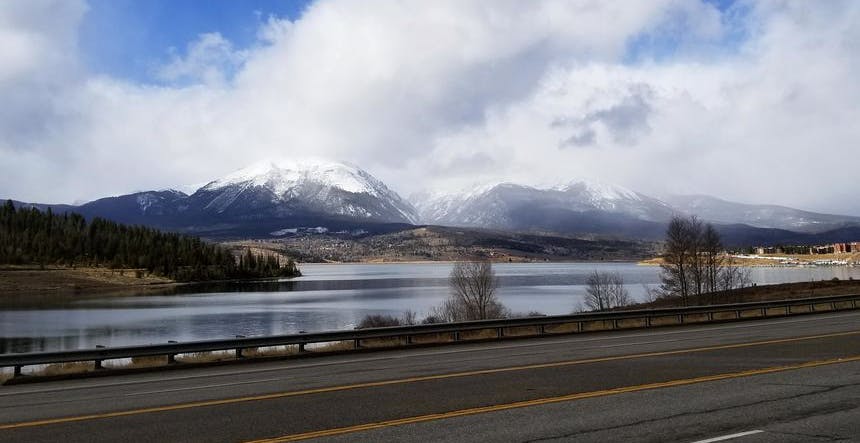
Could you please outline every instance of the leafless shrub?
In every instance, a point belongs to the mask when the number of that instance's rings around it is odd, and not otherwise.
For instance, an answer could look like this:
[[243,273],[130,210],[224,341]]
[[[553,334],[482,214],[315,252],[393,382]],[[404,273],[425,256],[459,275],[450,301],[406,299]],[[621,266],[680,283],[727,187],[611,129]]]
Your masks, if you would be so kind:
[[360,329],[395,326],[414,325],[417,323],[417,316],[414,311],[406,310],[401,317],[397,317],[385,314],[371,314],[364,317],[355,328]]
[[510,316],[509,310],[495,297],[498,283],[490,261],[479,261],[477,262],[460,262],[456,263],[449,277],[449,285],[451,289],[451,295],[439,306],[431,310],[430,314],[425,322],[429,319],[436,321],[447,322],[503,318]]
[[591,311],[601,311],[629,305],[632,301],[626,288],[625,288],[622,276],[616,272],[600,272],[596,270],[588,276],[587,283],[585,304]]

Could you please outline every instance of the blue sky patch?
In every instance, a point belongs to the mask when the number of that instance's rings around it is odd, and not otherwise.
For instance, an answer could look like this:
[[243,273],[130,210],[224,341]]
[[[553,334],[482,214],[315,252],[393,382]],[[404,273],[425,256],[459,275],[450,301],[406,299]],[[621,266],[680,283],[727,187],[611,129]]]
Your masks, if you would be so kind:
[[84,60],[90,70],[94,72],[146,83],[157,83],[158,79],[153,74],[157,67],[170,61],[170,47],[179,55],[184,54],[189,43],[197,39],[200,34],[218,32],[238,50],[255,44],[259,25],[270,16],[293,19],[299,18],[311,0],[286,1],[282,0],[209,0],[205,2],[194,0],[89,0],[89,9],[80,27],[79,42]]

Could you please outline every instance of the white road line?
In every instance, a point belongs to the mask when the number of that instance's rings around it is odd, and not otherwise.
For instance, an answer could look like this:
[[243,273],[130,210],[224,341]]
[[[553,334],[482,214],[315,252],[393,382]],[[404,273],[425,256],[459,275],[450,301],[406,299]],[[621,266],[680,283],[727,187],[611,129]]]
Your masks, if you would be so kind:
[[184,391],[192,390],[207,389],[223,387],[270,382],[284,380],[280,378],[274,378],[270,379],[266,379],[240,382],[215,384],[167,389],[150,391],[140,392],[136,392],[124,394],[124,396],[135,396],[165,393]]
[[753,430],[749,431],[716,437],[704,440],[700,440],[692,443],[710,443],[728,440],[737,438],[757,434],[765,431],[759,430]]
[[[652,336],[667,336],[683,334],[690,334],[690,327],[681,327],[680,329],[661,331],[656,329],[638,333],[588,337],[570,336],[540,343],[529,342],[496,345],[476,344],[480,349],[467,345],[468,349],[448,349],[438,348],[434,351],[410,352],[409,348],[401,349],[408,352],[400,355],[362,356],[356,358],[330,359],[326,361],[300,364],[291,364],[277,367],[237,370],[171,377],[166,377],[162,374],[153,379],[109,382],[105,383],[89,383],[85,379],[81,385],[58,387],[47,387],[31,389],[19,389],[15,386],[0,387],[0,397],[109,387],[188,380],[202,378],[242,375],[345,364],[400,359],[425,356],[442,355],[516,348],[549,346],[567,343],[587,343],[597,341],[616,340]],[[858,311],[820,315],[795,319],[783,318],[762,322],[714,326],[708,327],[707,324],[696,325],[695,332],[702,333],[720,330],[759,328],[783,324],[802,323],[858,316]],[[682,341],[690,341],[708,337],[685,337]]]

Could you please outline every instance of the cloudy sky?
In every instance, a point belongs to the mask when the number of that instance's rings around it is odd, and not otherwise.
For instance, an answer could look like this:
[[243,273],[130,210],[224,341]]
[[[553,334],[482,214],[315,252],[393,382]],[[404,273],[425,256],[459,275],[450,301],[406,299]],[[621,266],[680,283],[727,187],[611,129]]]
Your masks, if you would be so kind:
[[860,215],[860,49],[860,1],[615,1],[321,0],[312,2],[149,0],[5,0],[0,3],[0,196],[39,202],[72,202],[141,190],[183,186],[205,182],[262,159],[311,156],[347,160],[365,168],[405,196],[424,189],[451,190],[494,180],[541,185],[587,178],[623,185],[649,194],[704,193],[739,201],[776,203],[816,210]]

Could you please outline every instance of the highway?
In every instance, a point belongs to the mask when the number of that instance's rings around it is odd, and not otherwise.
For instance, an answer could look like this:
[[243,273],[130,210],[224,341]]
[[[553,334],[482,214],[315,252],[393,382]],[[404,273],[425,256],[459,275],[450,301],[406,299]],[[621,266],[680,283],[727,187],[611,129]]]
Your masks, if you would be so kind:
[[860,439],[860,311],[731,323],[598,333],[331,356],[8,386],[0,386],[0,441],[49,442],[173,442],[326,441],[330,442],[447,441],[531,442],[556,441],[810,442]]

